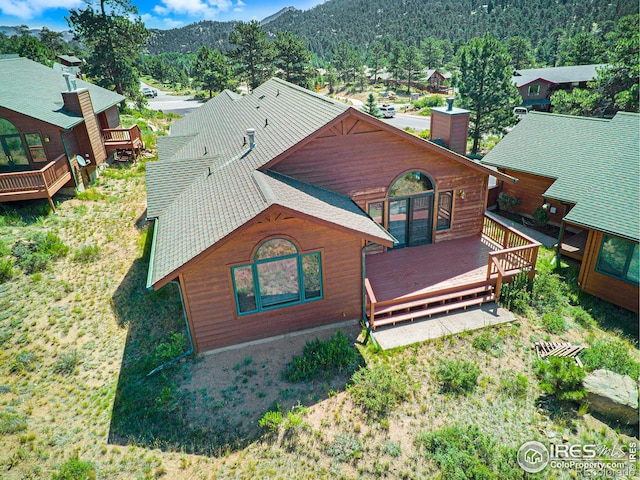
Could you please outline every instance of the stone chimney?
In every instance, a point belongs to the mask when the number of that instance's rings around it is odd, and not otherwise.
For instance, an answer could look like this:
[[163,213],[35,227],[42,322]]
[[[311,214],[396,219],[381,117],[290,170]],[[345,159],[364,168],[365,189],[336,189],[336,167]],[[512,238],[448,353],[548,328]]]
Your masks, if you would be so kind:
[[470,111],[453,106],[454,98],[447,98],[447,107],[435,107],[431,108],[431,119],[430,140],[440,140],[449,149],[462,155],[466,155],[466,149],[468,134]]
[[85,88],[76,89],[75,80],[70,80],[67,73],[65,77],[68,91],[62,92],[63,101],[65,110],[81,117],[85,120],[83,123],[74,128],[79,147],[84,158],[88,154],[93,165],[98,165],[104,162],[107,157],[102,135],[92,103],[89,90]]

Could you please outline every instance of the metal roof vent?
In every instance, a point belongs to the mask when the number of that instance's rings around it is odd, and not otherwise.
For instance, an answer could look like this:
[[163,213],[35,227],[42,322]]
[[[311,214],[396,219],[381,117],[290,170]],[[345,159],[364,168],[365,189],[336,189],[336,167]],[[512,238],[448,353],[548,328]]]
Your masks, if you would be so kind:
[[247,128],[249,129],[246,129],[246,134],[249,140],[249,146],[252,150],[255,146],[255,129],[251,128]]
[[72,87],[72,85],[70,79],[70,75],[68,72],[64,72],[63,75],[64,78],[66,82],[67,87],[67,91],[71,92],[71,91],[75,90]]

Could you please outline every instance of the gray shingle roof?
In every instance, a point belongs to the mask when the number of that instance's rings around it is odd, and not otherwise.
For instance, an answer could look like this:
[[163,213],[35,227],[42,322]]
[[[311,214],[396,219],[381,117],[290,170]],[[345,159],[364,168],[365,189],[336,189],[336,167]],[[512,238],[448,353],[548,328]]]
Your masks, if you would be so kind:
[[[0,59],[0,106],[60,127],[66,129],[71,128],[82,121],[82,117],[70,113],[64,110],[61,92],[67,91],[67,85],[62,73],[25,58]],[[95,113],[99,113],[124,100],[123,96],[103,88],[78,79],[77,88],[88,88]]]
[[585,65],[527,69],[517,70],[515,75],[511,78],[518,88],[538,79],[543,79],[551,83],[561,83],[584,82],[594,80],[597,76],[597,69],[605,66],[605,64],[595,64],[591,65]]
[[531,112],[481,161],[486,164],[557,179],[545,193],[545,197],[576,204],[565,219],[576,224],[610,233],[636,241],[640,241],[640,115],[620,112],[610,120]]
[[172,203],[174,199],[196,180],[206,174],[210,168],[216,168],[216,163],[220,162],[220,158],[207,156],[191,159],[175,159],[162,162],[149,162],[146,166],[147,218],[154,218],[159,216],[166,207]]
[[[281,175],[256,173],[256,169],[278,156],[348,110],[346,105],[277,79],[272,79],[242,98],[223,92],[172,126],[172,136],[159,141],[159,159],[147,172],[147,182],[151,187],[148,203],[149,215],[159,214],[151,279],[151,285],[162,279],[274,204],[280,205],[361,233],[365,236],[393,241],[392,237],[375,225],[351,200],[312,186],[301,187],[303,183],[284,179]],[[168,187],[176,178],[171,172],[181,164],[189,170],[178,178],[179,188]],[[245,139],[247,127],[256,129],[256,146],[251,150]],[[182,159],[199,159],[217,155],[218,160],[211,159],[211,163]],[[330,210],[336,218],[326,218]]]

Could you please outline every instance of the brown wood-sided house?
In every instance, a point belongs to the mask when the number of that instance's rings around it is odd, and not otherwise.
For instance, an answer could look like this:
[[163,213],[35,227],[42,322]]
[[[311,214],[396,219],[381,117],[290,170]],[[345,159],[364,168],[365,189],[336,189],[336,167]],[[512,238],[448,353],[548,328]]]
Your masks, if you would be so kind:
[[571,91],[575,88],[586,89],[589,82],[597,79],[597,69],[605,67],[604,63],[603,64],[585,65],[554,67],[516,70],[512,78],[513,82],[517,87],[522,98],[521,106],[538,111],[550,111],[552,107],[551,102],[551,95],[559,90]]
[[142,143],[139,127],[135,126],[130,129],[121,129],[118,105],[124,100],[123,96],[24,58],[0,58],[0,202],[48,198],[53,208],[52,196],[63,187],[76,187],[84,183],[115,149],[122,148],[141,149]]
[[[154,223],[147,287],[157,289],[174,280],[179,283],[195,351],[205,351],[336,322],[366,320],[371,328],[495,300],[504,277],[522,268],[532,272],[538,245],[484,216],[488,178],[491,173],[508,182],[513,179],[450,150],[407,133],[341,103],[274,78],[243,98],[227,90],[173,125],[170,136],[158,138],[159,161],[147,163],[148,216]],[[451,106],[434,109],[433,124],[442,124],[441,141],[464,148],[465,142],[455,137],[461,133],[466,138],[469,112]]]
[[581,262],[578,282],[581,290],[638,313],[639,299],[640,183],[640,114],[620,112],[611,120],[533,112],[528,114],[482,161],[520,179],[517,184],[505,182],[502,187],[503,192],[520,200],[519,210],[522,214],[531,215],[536,207],[546,207],[551,223],[561,226],[558,248],[560,253]]

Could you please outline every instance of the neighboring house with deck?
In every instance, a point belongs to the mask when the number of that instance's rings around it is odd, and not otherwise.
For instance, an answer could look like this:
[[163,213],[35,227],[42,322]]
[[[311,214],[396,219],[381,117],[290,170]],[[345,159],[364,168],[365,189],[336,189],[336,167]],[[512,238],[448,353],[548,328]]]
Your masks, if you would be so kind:
[[589,81],[597,79],[597,69],[606,66],[602,64],[595,64],[593,65],[585,65],[554,67],[516,70],[512,78],[513,82],[517,87],[522,98],[522,106],[539,111],[548,111],[552,108],[551,101],[552,94],[559,90],[571,91],[575,88],[586,89]]
[[0,202],[47,198],[53,206],[52,196],[63,187],[75,187],[87,181],[99,165],[105,162],[109,155],[119,148],[140,149],[142,145],[139,127],[135,126],[129,129],[121,128],[118,106],[125,98],[121,95],[78,79],[65,72],[60,72],[25,58],[0,58]]
[[[274,78],[242,98],[226,90],[173,125],[170,136],[158,138],[158,161],[146,164],[148,215],[154,223],[147,287],[157,289],[175,280],[179,283],[195,351],[205,351],[336,322],[366,320],[372,328],[496,300],[503,280],[524,268],[533,276],[538,244],[484,216],[489,175],[511,183],[513,178],[477,163],[456,152],[407,133],[334,100]],[[444,107],[434,110],[433,124],[443,123],[440,136],[449,145],[466,145],[455,135],[465,135],[469,111]]]
[[536,207],[544,205],[548,210],[551,222],[561,226],[558,252],[582,262],[578,279],[580,287],[584,291],[633,311],[638,312],[639,290],[640,192],[640,114],[619,112],[613,119],[601,119],[534,112],[528,115],[484,158],[483,162],[519,179],[517,184],[506,182],[501,186],[504,193],[520,199],[520,213],[531,214]]

